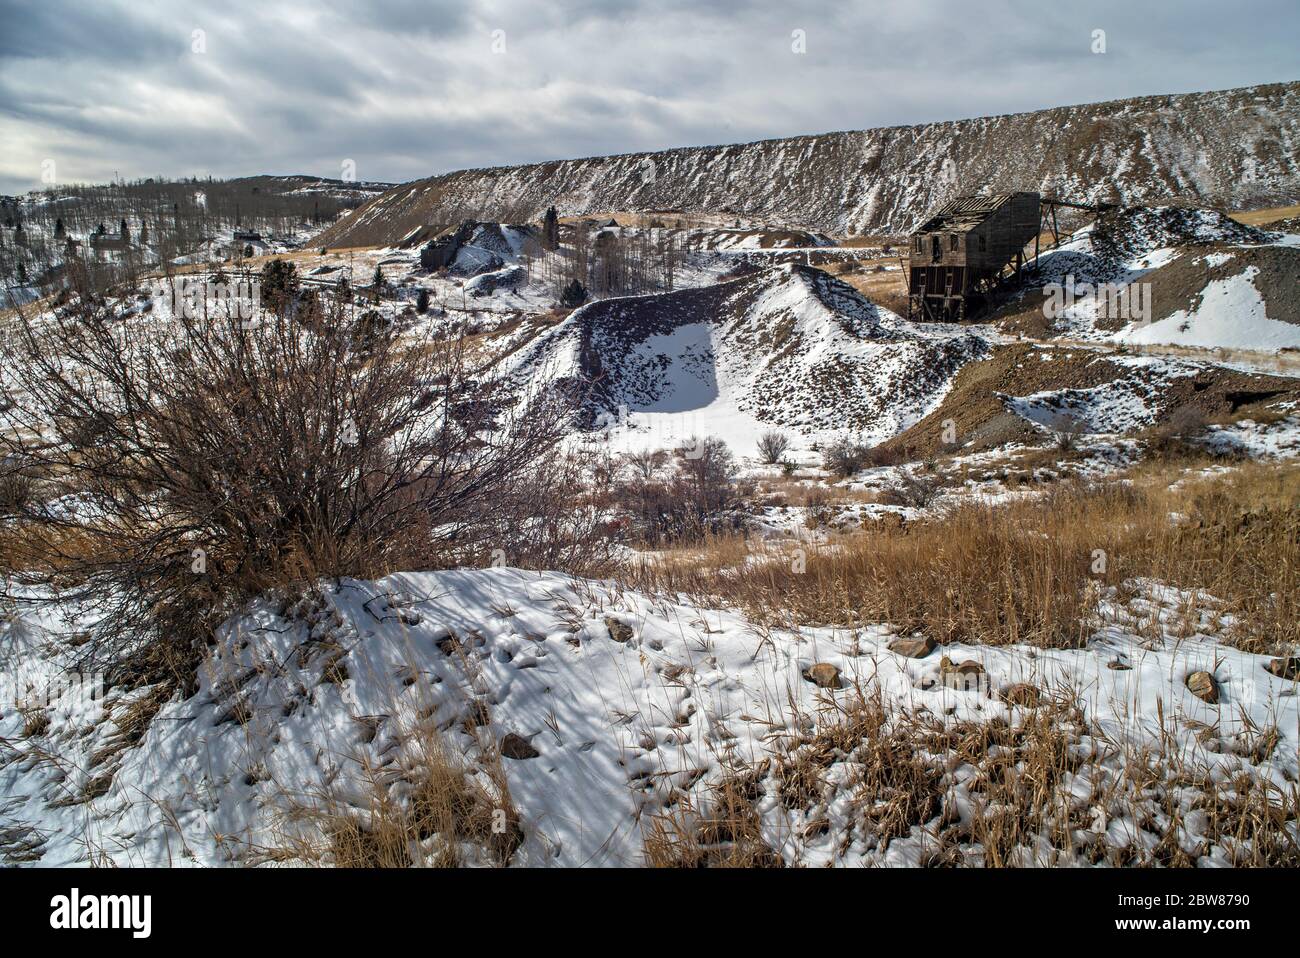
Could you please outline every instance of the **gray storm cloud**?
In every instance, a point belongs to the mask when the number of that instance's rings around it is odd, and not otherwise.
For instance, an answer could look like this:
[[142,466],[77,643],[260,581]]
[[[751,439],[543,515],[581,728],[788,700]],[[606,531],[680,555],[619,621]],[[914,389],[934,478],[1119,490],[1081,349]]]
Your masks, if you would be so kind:
[[[362,179],[400,181],[460,168],[948,119],[1147,94],[1212,89],[1297,78],[1294,45],[1300,10],[1294,2],[1077,3],[1065,5],[995,0],[983,3],[683,2],[676,0],[598,0],[549,5],[520,2],[182,2],[0,2],[0,192],[42,187],[42,164],[51,159],[60,181],[99,181],[123,177],[305,172],[338,177],[349,159]],[[1095,30],[1105,30],[1106,53],[1092,52]]]

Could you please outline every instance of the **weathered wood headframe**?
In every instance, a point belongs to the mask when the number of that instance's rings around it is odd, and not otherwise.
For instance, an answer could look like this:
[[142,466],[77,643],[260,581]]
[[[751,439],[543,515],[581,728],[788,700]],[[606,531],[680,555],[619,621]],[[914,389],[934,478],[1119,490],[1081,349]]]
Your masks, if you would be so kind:
[[1018,278],[1024,265],[1024,248],[1039,235],[1041,214],[1040,195],[1035,192],[1018,192],[989,195],[966,196],[948,202],[910,237],[908,266],[909,320],[960,321],[977,314],[1007,273]]

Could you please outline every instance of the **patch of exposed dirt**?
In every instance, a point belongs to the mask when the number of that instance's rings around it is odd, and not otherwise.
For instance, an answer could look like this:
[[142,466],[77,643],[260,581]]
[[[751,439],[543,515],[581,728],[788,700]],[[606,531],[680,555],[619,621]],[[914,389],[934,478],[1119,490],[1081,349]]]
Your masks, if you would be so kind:
[[952,388],[938,408],[912,427],[885,443],[885,447],[917,457],[934,456],[951,450],[943,441],[946,421],[952,420],[963,453],[975,452],[1014,442],[1036,442],[1040,435],[1029,422],[1007,410],[998,394],[1023,395],[1051,389],[1096,387],[1121,377],[1125,372],[1098,353],[1079,348],[1043,347],[1025,343],[997,347],[989,359],[969,364],[958,372]]
[[990,358],[964,366],[955,377],[954,385],[938,408],[912,427],[885,443],[885,447],[913,458],[935,456],[955,450],[944,443],[945,423],[951,419],[962,453],[970,454],[1013,442],[1038,443],[1044,435],[1029,422],[1007,409],[1002,396],[1026,396],[1039,392],[1089,389],[1122,380],[1140,379],[1157,390],[1152,400],[1153,424],[1163,423],[1182,407],[1194,407],[1212,421],[1258,414],[1285,402],[1300,401],[1300,384],[1292,378],[1246,373],[1217,366],[1203,365],[1195,374],[1169,378],[1152,376],[1147,369],[1113,361],[1110,355],[1078,347],[1046,347],[1024,343],[998,347]]
[[1269,319],[1300,325],[1300,249],[1276,246],[1245,247],[1231,247],[1193,255],[1184,255],[1142,277],[1142,282],[1151,282],[1153,322],[1163,320],[1181,310],[1193,313],[1200,309],[1207,286],[1212,282],[1232,278],[1253,267],[1257,270],[1251,280],[1266,303],[1266,314]]

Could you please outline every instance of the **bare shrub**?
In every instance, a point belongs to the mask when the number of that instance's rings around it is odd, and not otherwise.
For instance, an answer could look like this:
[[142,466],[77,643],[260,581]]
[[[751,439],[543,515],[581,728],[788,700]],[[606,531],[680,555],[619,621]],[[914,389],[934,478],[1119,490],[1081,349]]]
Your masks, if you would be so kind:
[[815,528],[826,525],[834,517],[835,511],[829,492],[824,485],[810,485],[804,493],[804,505],[806,512],[806,527]]
[[609,571],[616,535],[609,521],[610,492],[617,476],[606,469],[591,452],[552,450],[541,455],[533,466],[501,491],[492,516],[485,518],[485,528],[497,527],[488,544],[495,542],[499,551],[477,557],[484,564],[503,560],[511,566],[541,570],[563,570],[576,574],[599,577]]
[[672,491],[682,504],[686,524],[702,530],[723,513],[737,504],[735,484],[737,473],[734,457],[724,441],[716,437],[701,438],[691,438],[674,451],[676,471],[672,484]]
[[624,459],[628,467],[636,477],[642,481],[649,482],[659,477],[671,459],[667,450],[659,449],[657,450],[644,450],[636,451],[625,454]]
[[834,440],[824,451],[823,456],[825,467],[835,475],[845,478],[852,476],[863,469],[867,463],[868,449],[863,443],[847,436]]
[[359,350],[336,303],[311,327],[273,314],[252,325],[232,315],[176,316],[169,325],[147,316],[125,317],[109,306],[86,303],[53,317],[21,315],[0,349],[15,430],[0,440],[0,447],[48,474],[51,494],[24,507],[19,521],[46,546],[41,571],[103,613],[95,639],[85,647],[89,664],[110,670],[188,667],[214,624],[253,595],[324,576],[381,574],[395,567],[435,567],[510,548],[530,524],[502,519],[507,503],[536,503],[527,481],[566,431],[573,404],[557,393],[517,402],[499,381],[472,373],[460,342],[405,341],[389,328],[375,329]]
[[1205,451],[1199,441],[1205,436],[1208,426],[1208,421],[1203,411],[1194,406],[1184,405],[1175,409],[1166,420],[1149,430],[1146,448],[1148,455],[1162,459],[1184,458],[1199,455]]
[[724,442],[716,437],[688,439],[670,454],[664,451],[632,455],[625,460],[631,465],[631,477],[611,488],[612,505],[633,527],[634,537],[653,544],[697,538],[724,530],[741,502],[743,490],[736,484],[737,472],[734,457]]
[[882,444],[872,447],[866,451],[864,458],[865,465],[872,467],[882,467],[899,465],[909,460],[905,450]]
[[1047,425],[1050,432],[1056,449],[1061,452],[1069,452],[1075,449],[1079,441],[1086,433],[1086,428],[1079,420],[1065,413],[1058,413],[1049,420]]
[[15,463],[7,462],[0,467],[0,517],[18,515],[31,504],[36,494],[37,483],[34,477]]
[[778,431],[768,431],[761,436],[758,442],[758,449],[762,462],[766,464],[775,464],[779,462],[789,447],[789,440],[786,435]]
[[1167,429],[1171,434],[1187,440],[1193,440],[1200,437],[1206,429],[1208,424],[1204,411],[1197,407],[1189,405],[1183,405],[1174,410],[1167,423]]
[[931,477],[907,472],[903,472],[892,486],[881,493],[881,501],[886,504],[917,508],[925,508],[933,502],[939,491],[937,482]]

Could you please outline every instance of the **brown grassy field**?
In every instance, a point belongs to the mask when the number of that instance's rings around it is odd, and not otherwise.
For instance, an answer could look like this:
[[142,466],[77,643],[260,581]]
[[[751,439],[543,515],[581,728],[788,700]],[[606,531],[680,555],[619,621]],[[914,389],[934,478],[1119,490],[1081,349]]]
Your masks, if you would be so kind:
[[1300,204],[1249,211],[1243,211],[1232,213],[1232,218],[1244,224],[1252,226],[1262,226],[1285,219],[1300,216]]
[[847,626],[883,621],[931,635],[938,641],[1078,647],[1096,627],[1099,602],[1109,589],[1122,602],[1135,580],[1147,578],[1216,598],[1235,619],[1221,639],[1250,652],[1272,653],[1300,640],[1300,465],[1246,464],[1220,477],[1173,482],[1186,473],[1186,463],[1152,463],[1132,471],[1128,481],[1090,485],[1066,481],[1043,496],[999,505],[961,504],[938,517],[909,522],[874,522],[825,551],[813,550],[803,571],[783,557],[773,561],[745,562],[748,552],[730,539],[628,570],[632,584],[645,590],[687,593],[702,603],[725,603],[775,627],[815,624]]

